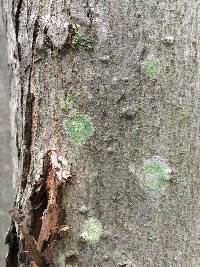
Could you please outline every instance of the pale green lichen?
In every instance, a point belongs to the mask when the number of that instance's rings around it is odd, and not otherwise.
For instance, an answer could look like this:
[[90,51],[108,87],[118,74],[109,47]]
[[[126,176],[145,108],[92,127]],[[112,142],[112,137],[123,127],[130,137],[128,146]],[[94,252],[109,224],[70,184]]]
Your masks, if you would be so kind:
[[60,108],[63,110],[68,109],[72,109],[72,108],[76,101],[76,97],[75,94],[71,93],[66,94],[63,98],[60,99]]
[[154,232],[149,232],[148,239],[148,240],[153,241],[156,239],[156,236]]
[[148,59],[144,62],[143,69],[144,69],[144,73],[151,77],[156,77],[160,72],[160,63],[158,59]]
[[79,113],[75,113],[68,117],[65,122],[65,128],[67,132],[70,139],[71,140],[75,143],[78,144],[84,144],[89,138],[93,133],[94,128],[91,119],[87,116],[83,114]]
[[190,114],[190,113],[185,107],[181,106],[179,106],[177,110],[177,115],[179,120],[182,121],[187,121],[189,120],[191,115]]
[[43,7],[47,4],[47,0],[40,0],[40,2],[39,2],[41,7]]
[[171,174],[171,170],[168,166],[161,158],[157,157],[154,157],[144,162],[142,170],[144,177],[144,186],[146,190],[151,191],[157,192],[161,190],[166,184],[167,180],[169,180],[170,174]]
[[90,218],[84,223],[81,236],[83,240],[91,244],[94,244],[98,242],[99,241],[103,231],[103,228],[101,223],[98,219],[94,218]]
[[93,40],[91,40],[91,39],[80,34],[76,28],[75,30],[75,34],[72,39],[72,46],[77,50],[79,50],[81,47],[86,50],[90,50],[93,49],[94,43],[93,45]]
[[66,264],[65,267],[74,267],[70,264]]

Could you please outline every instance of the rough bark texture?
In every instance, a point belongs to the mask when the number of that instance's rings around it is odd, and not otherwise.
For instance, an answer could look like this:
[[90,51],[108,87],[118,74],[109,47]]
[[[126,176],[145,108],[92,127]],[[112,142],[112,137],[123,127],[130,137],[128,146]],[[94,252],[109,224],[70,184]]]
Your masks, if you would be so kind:
[[[199,3],[195,0],[159,1],[67,0],[13,1],[3,2],[8,36],[12,111],[11,115],[13,146],[14,172],[16,192],[15,199],[16,207],[24,212],[19,217],[13,216],[14,223],[7,240],[10,245],[10,251],[7,261],[7,266],[26,266],[38,264],[37,253],[41,256],[44,266],[101,266],[105,267],[128,266],[184,266],[196,266],[200,264],[199,220],[200,216],[199,147],[199,94],[200,78]],[[26,254],[23,238],[28,239],[26,235],[27,226],[30,230],[29,239],[25,243],[37,242],[37,252],[31,252],[30,245]]]

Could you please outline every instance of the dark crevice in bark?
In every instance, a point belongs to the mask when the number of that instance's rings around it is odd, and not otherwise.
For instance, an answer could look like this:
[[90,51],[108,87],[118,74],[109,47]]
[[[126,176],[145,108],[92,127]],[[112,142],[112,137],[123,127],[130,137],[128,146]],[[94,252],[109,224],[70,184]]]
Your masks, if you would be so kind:
[[32,209],[31,224],[31,232],[30,230],[31,235],[35,238],[36,241],[38,241],[40,234],[42,226],[42,217],[44,212],[47,208],[48,202],[48,191],[47,193],[45,186],[45,182],[42,187],[38,193],[34,193],[32,197],[31,198],[30,197],[33,210]]
[[39,192],[33,192],[33,193],[30,199],[32,208],[33,209],[32,211],[31,230],[31,235],[34,236],[34,237],[36,241],[38,240],[42,224],[42,220],[41,220],[43,213],[47,207],[48,201],[48,192],[47,192],[45,187],[45,183],[44,182]]
[[65,54],[70,50],[68,49],[72,49],[72,40],[74,35],[75,37],[76,32],[72,24],[69,24],[68,29],[68,36],[65,43],[62,48],[59,52],[63,55]]
[[66,264],[68,264],[73,266],[76,265],[74,266],[78,265],[78,261],[79,263],[77,256],[76,255],[72,255],[66,258]]
[[32,48],[31,63],[30,69],[29,80],[28,89],[28,93],[30,93],[31,89],[31,83],[32,73],[34,61],[34,56],[35,44],[38,36],[39,28],[39,24],[38,17],[35,21],[34,26],[33,35],[32,44]]
[[23,118],[23,113],[24,109],[23,105],[24,91],[24,87],[20,82],[20,91],[21,95],[20,99],[21,109],[21,115]]
[[93,13],[89,3],[89,0],[86,0],[86,8],[87,12],[86,10],[87,14],[88,19],[89,17],[90,23],[90,28],[92,26],[93,22]]
[[[25,114],[24,113],[25,119],[24,130],[24,134],[23,138],[24,142],[24,147],[23,164],[23,168],[21,184],[22,189],[25,189],[27,181],[27,177],[29,173],[30,169],[31,159],[31,153],[32,135],[33,115],[33,109],[34,101],[35,97],[31,91],[31,85],[32,73],[34,61],[34,51],[36,40],[38,35],[39,27],[39,23],[37,18],[35,21],[33,34],[32,47],[31,63],[29,77],[28,87],[28,91],[26,99]],[[23,97],[23,93],[22,91],[22,95]]]
[[19,144],[19,135],[20,134],[16,133],[16,142],[17,154],[19,161],[21,157],[21,150]]
[[6,259],[6,267],[18,267],[18,258],[19,246],[16,229],[14,221],[12,221],[9,229],[6,236],[5,240],[5,244],[8,244],[9,247],[8,252]]
[[32,60],[33,58],[34,50],[35,48],[35,44],[38,36],[40,25],[39,24],[38,17],[35,21],[34,26],[33,36],[32,45]]
[[[21,11],[23,0],[19,0],[17,4],[16,11],[15,13],[15,1],[13,0],[12,3],[12,16],[14,20],[15,31],[16,43],[16,48],[17,56],[15,53],[16,60],[18,57],[19,63],[21,60],[21,48],[20,44],[18,40],[19,35],[20,21],[20,17]],[[21,111],[23,117],[23,98],[24,90],[22,84],[21,85]]]
[[45,26],[43,31],[44,37],[44,48],[50,48],[51,52],[54,50],[54,47],[52,42],[48,35],[48,28],[49,27]]
[[31,160],[31,152],[32,134],[32,122],[33,120],[32,115],[33,111],[34,95],[28,92],[26,100],[25,115],[24,134],[23,138],[24,142],[24,146],[23,163],[23,167],[21,185],[22,189],[25,189],[27,181],[27,177],[29,173],[30,166]]
[[17,7],[17,9],[15,15],[15,30],[16,38],[17,48],[18,52],[19,62],[21,61],[21,47],[19,42],[18,39],[19,32],[20,20],[21,7],[22,7],[23,0],[19,0]]

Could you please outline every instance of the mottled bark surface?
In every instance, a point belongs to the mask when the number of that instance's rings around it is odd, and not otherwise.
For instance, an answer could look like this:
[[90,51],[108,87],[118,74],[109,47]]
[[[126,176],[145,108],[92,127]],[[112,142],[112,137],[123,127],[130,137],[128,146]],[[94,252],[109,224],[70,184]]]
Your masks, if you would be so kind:
[[[198,266],[200,262],[199,191],[200,187],[199,176],[199,96],[200,62],[199,19],[199,3],[193,0],[161,1],[114,1],[92,0],[50,1],[46,0],[36,1],[3,1],[7,25],[9,54],[12,114],[11,115],[16,196],[16,207],[23,210],[31,235],[36,240],[39,251],[46,265],[55,266],[101,266],[105,267],[126,266],[184,266]],[[18,237],[19,249],[10,254],[10,259],[15,260],[13,267],[17,266],[16,254],[18,253],[19,266],[31,266],[30,257],[36,263],[37,259],[29,249],[30,258],[25,254],[20,227],[16,226]],[[59,231],[65,225],[64,231]],[[14,227],[11,232],[15,233]]]

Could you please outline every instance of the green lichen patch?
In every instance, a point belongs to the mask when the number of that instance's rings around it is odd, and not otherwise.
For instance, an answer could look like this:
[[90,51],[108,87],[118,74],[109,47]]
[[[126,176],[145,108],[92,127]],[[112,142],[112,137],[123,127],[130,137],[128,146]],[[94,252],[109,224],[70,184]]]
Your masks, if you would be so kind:
[[163,176],[165,172],[166,167],[165,166],[165,165],[160,162],[154,161],[150,162],[149,162],[145,164],[144,163],[143,170],[144,172],[150,174],[157,174]]
[[169,180],[170,178],[171,170],[165,162],[161,158],[157,157],[154,157],[148,160],[143,163],[142,172],[143,172],[144,182],[143,180],[145,190],[150,191],[158,192],[159,191],[166,185],[168,179]]
[[156,77],[160,72],[160,63],[158,59],[148,59],[144,62],[143,69],[144,69],[144,73],[151,77]]
[[156,239],[156,236],[154,232],[149,232],[148,239],[148,240],[153,241]]
[[91,244],[94,244],[98,242],[99,241],[103,231],[103,228],[101,223],[98,219],[94,218],[90,218],[84,223],[81,236],[83,239],[85,241]]
[[179,106],[177,109],[177,114],[178,120],[184,122],[182,121],[187,121],[189,120],[191,115],[189,111],[184,107],[183,106]]
[[71,93],[66,94],[64,97],[63,96],[60,100],[60,108],[63,110],[67,109],[71,109],[76,102],[76,98],[75,94]]
[[70,139],[71,140],[76,143],[79,144],[84,144],[89,138],[93,133],[93,128],[94,130],[93,124],[90,118],[83,114],[77,113],[72,115],[66,119],[65,124],[65,128],[67,132]]
[[40,0],[40,2],[39,2],[41,7],[43,7],[47,4],[47,0]]
[[81,47],[86,50],[90,50],[93,49],[94,44],[92,39],[91,41],[91,39],[80,34],[78,33],[80,32],[76,31],[74,36],[72,40],[72,46],[77,50],[79,50]]

